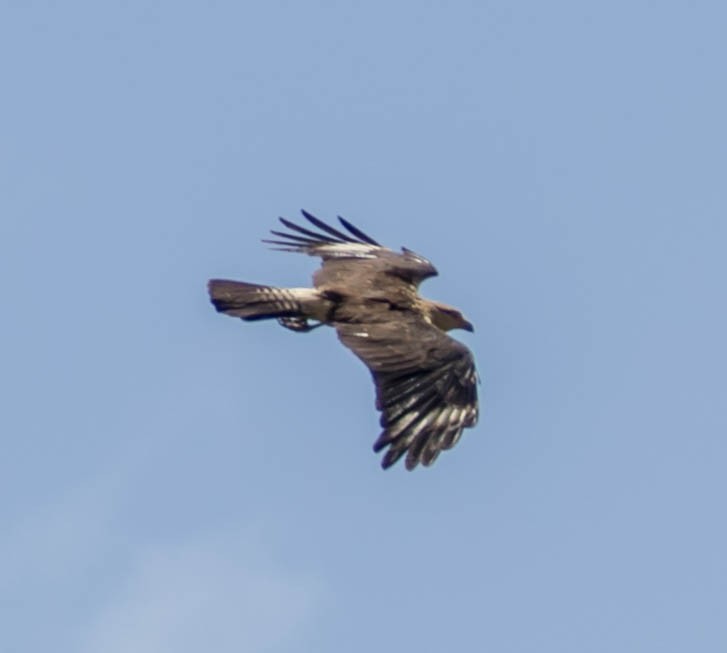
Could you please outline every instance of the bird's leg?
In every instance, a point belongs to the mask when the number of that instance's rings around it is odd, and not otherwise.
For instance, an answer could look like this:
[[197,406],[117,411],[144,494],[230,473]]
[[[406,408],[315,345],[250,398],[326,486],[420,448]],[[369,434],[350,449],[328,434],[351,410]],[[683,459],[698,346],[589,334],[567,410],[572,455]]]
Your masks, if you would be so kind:
[[307,318],[299,317],[283,317],[278,319],[278,321],[282,326],[295,332],[306,333],[323,325],[322,321],[313,325],[311,325]]

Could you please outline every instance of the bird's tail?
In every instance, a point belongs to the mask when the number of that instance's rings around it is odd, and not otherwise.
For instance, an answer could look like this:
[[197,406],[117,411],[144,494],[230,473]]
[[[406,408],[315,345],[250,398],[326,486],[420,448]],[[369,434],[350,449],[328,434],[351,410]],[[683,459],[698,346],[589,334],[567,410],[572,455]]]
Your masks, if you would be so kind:
[[316,303],[320,303],[320,299],[314,289],[302,288],[279,288],[237,281],[213,279],[209,281],[208,288],[211,302],[219,312],[248,321],[276,318],[316,318],[315,313]]

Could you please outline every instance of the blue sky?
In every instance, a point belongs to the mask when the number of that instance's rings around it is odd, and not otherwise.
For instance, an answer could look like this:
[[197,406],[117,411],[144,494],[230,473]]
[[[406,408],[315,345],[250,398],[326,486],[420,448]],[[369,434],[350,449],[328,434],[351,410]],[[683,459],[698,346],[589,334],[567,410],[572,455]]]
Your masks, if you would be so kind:
[[[0,581],[3,650],[72,652],[320,651],[677,652],[727,649],[726,398],[727,93],[725,79],[727,9],[718,2],[493,2],[103,2],[5,2],[0,12],[2,91],[0,146],[0,283],[3,300],[0,379],[2,414]],[[315,261],[270,251],[260,242],[280,214],[294,218],[301,207],[328,219],[341,213],[385,245],[410,247],[431,259],[442,273],[422,287],[425,294],[462,308],[478,330],[458,336],[474,350],[483,381],[481,423],[429,470],[381,469],[370,448],[378,432],[369,373],[326,329],[302,336],[265,323],[247,324],[215,314],[205,295],[210,276],[298,286],[308,283]]]

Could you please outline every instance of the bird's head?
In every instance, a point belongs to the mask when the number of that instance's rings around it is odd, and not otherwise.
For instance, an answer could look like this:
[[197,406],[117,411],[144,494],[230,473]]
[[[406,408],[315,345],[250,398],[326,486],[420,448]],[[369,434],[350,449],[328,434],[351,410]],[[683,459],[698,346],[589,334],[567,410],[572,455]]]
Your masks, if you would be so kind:
[[432,324],[443,331],[447,331],[459,328],[470,332],[474,332],[474,327],[463,315],[459,310],[449,305],[438,302],[430,301],[430,317]]

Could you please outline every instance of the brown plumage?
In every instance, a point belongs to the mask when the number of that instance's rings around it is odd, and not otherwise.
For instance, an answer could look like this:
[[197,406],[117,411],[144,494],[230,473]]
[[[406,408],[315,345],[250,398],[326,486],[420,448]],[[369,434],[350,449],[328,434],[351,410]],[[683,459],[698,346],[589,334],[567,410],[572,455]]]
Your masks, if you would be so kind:
[[420,297],[417,286],[425,279],[437,275],[437,271],[429,261],[405,248],[399,253],[382,246],[343,218],[338,217],[345,231],[332,227],[304,211],[303,215],[318,231],[279,218],[289,232],[272,231],[277,240],[265,240],[280,250],[304,253],[320,257],[323,263],[313,276],[314,288],[279,288],[226,280],[211,280],[208,285],[211,300],[218,311],[247,321],[274,318],[289,330],[305,332],[324,324],[335,328],[342,343],[353,351],[370,369],[376,388],[376,405],[381,414],[380,423],[383,429],[373,447],[376,452],[386,449],[381,465],[386,469],[405,455],[406,469],[432,464],[441,451],[453,447],[461,436],[463,429],[474,426],[478,418],[477,375],[472,354],[467,347],[446,335],[447,331],[457,328],[473,331],[472,326],[456,308]]

